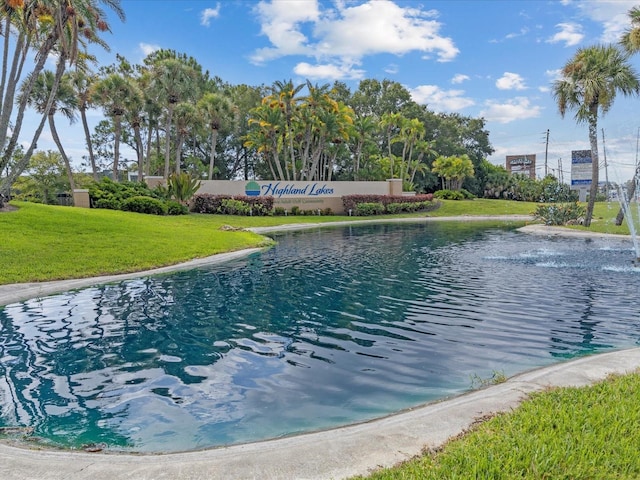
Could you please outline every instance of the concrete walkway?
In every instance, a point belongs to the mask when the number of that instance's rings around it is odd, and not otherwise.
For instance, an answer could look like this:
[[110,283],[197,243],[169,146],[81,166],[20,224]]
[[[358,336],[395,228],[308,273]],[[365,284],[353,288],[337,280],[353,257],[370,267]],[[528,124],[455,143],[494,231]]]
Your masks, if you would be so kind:
[[529,393],[555,386],[584,386],[603,379],[612,374],[626,374],[640,368],[640,348],[585,357],[521,374],[503,383],[457,397],[366,423],[315,433],[269,441],[188,453],[157,455],[130,455],[29,450],[0,443],[0,478],[4,480],[37,480],[198,479],[206,480],[251,479],[271,480],[312,479],[325,480],[346,478],[359,474],[366,474],[380,467],[390,466],[419,454],[426,448],[436,448],[471,426],[476,419],[495,413],[514,409]]
[[[435,448],[467,429],[478,419],[488,415],[513,409],[530,393],[555,386],[584,386],[603,379],[612,374],[630,373],[640,368],[640,349],[631,349],[582,358],[520,374],[501,384],[369,422],[335,429],[269,441],[194,452],[159,455],[131,455],[31,449],[0,442],[0,480],[40,480],[195,479],[209,480],[224,479],[342,479],[359,474],[366,474],[378,468],[390,466],[418,455],[426,448]],[[226,261],[243,256],[258,250],[254,249],[211,257],[147,272],[66,281],[0,286],[0,305],[77,288]],[[284,227],[288,230],[320,226],[311,225]],[[535,233],[554,234],[540,229],[534,226]],[[280,229],[253,229],[261,233]],[[511,220],[523,220],[518,217],[507,217]],[[473,217],[477,221],[485,218]]]

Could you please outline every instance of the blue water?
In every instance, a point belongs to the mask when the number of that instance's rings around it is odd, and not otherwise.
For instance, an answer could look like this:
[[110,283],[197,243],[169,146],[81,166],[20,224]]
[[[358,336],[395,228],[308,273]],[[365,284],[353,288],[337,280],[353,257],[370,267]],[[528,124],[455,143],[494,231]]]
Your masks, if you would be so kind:
[[162,452],[191,450],[276,437],[358,422],[472,389],[473,380],[501,372],[507,375],[592,352],[637,346],[640,339],[639,269],[630,262],[634,257],[630,243],[531,236],[506,228],[491,228],[468,224],[433,223],[333,228],[277,235],[278,246],[244,259],[197,270],[143,278],[36,299],[0,308],[0,426],[32,426],[39,442],[68,448],[99,442],[114,451]]

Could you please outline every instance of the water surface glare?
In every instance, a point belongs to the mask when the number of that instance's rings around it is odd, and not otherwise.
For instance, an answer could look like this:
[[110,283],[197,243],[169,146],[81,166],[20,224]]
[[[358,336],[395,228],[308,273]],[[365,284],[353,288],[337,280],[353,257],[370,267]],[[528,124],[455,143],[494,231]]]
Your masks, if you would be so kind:
[[0,426],[32,426],[41,442],[66,448],[102,442],[111,450],[150,452],[184,451],[270,438],[342,425],[369,419],[468,390],[476,379],[487,379],[496,371],[507,375],[592,352],[637,346],[640,338],[638,287],[640,270],[630,262],[634,256],[629,242],[531,236],[503,228],[454,223],[431,223],[330,228],[276,235],[278,245],[264,252],[220,265],[89,288],[0,307]]

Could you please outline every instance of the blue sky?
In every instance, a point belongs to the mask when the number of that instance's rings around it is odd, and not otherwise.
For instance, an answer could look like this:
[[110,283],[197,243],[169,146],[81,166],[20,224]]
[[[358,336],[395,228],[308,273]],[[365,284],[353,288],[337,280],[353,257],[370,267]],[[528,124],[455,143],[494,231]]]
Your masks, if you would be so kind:
[[[127,17],[124,23],[113,17],[111,21],[112,34],[104,36],[112,52],[95,51],[101,63],[112,63],[117,52],[136,64],[156,48],[172,49],[192,56],[209,72],[232,84],[270,85],[277,80],[309,81],[320,84],[341,80],[354,91],[362,78],[389,79],[405,85],[416,101],[427,105],[432,110],[485,118],[495,154],[490,157],[491,162],[504,165],[506,155],[537,154],[538,176],[543,176],[547,129],[549,133],[547,163],[549,172],[557,174],[560,159],[565,181],[569,182],[571,150],[589,149],[586,125],[576,125],[572,113],[562,120],[549,88],[560,70],[580,47],[617,41],[628,24],[627,11],[640,0],[545,1],[471,0],[430,1],[426,0],[121,0]],[[603,128],[610,179],[630,177],[636,160],[640,117],[640,98],[617,97],[615,106],[600,122],[600,155],[603,159],[602,134]],[[78,162],[84,154],[81,126],[77,122],[65,134],[71,156]],[[39,148],[56,148],[47,144],[45,130]],[[634,58],[631,63],[640,72],[640,58]],[[95,122],[102,117],[99,111],[91,115]]]

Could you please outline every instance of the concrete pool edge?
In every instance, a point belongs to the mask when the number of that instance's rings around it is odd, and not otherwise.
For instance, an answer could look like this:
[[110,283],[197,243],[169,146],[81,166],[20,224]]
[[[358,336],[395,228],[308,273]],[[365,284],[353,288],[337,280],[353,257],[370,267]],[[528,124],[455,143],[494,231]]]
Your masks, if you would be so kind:
[[368,422],[314,433],[261,442],[193,452],[158,455],[107,454],[28,449],[0,443],[0,478],[7,480],[40,479],[44,480],[105,479],[133,478],[140,479],[254,479],[341,479],[360,474],[367,474],[378,468],[391,466],[420,454],[425,449],[435,448],[468,429],[479,418],[516,408],[530,393],[553,387],[566,386],[578,387],[592,384],[614,374],[627,374],[640,369],[640,347],[583,357],[529,371],[510,378],[506,382]]

